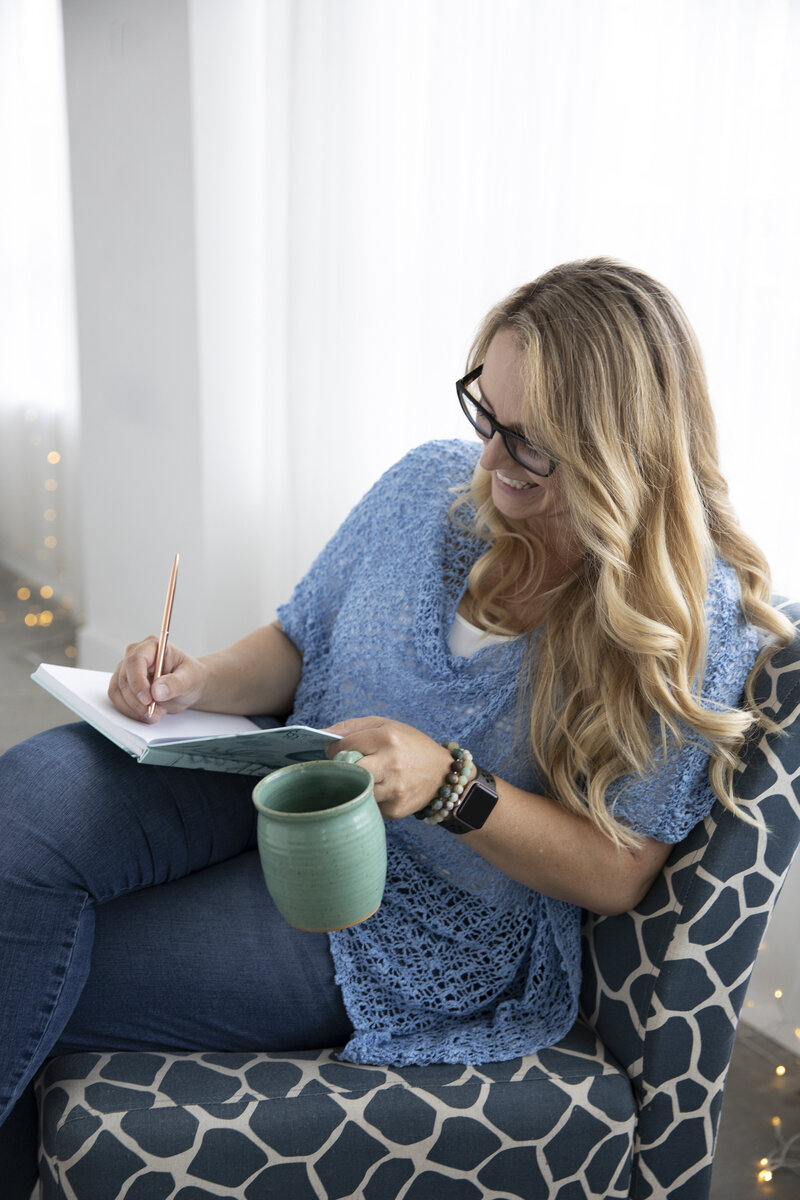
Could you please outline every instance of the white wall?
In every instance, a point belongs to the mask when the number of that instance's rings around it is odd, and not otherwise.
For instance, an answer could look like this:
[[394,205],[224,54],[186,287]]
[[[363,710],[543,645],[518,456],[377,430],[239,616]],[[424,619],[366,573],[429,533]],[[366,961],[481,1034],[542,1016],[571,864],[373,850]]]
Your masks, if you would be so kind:
[[[224,90],[193,97],[192,51],[196,69],[210,53],[225,54],[226,37],[239,51],[248,49],[226,19],[236,7],[217,5],[218,28],[205,27],[206,40],[191,37],[187,0],[71,0],[63,6],[71,157],[81,389],[83,566],[86,623],[78,638],[81,664],[111,669],[126,643],[156,629],[173,553],[182,553],[173,625],[175,639],[198,654],[245,632],[259,622],[264,536],[264,375],[244,377],[237,369],[242,339],[260,340],[264,261],[257,237],[227,201],[245,189],[256,207],[265,196],[246,135],[241,146],[230,141]],[[238,79],[237,103],[250,103],[265,120],[260,96],[249,96],[246,71],[233,68],[221,73],[225,86]],[[198,223],[207,256],[197,260]],[[212,62],[203,78],[215,78]],[[214,237],[220,224],[229,236]]]

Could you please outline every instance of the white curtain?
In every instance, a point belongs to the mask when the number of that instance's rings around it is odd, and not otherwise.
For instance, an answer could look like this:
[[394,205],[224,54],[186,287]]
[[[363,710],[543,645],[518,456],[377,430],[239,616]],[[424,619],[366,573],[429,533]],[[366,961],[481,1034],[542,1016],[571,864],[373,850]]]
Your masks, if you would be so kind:
[[[797,232],[800,6],[787,0],[274,0],[239,7],[251,20],[273,96],[265,125],[270,152],[262,167],[270,207],[264,242],[270,291],[265,297],[265,328],[280,331],[281,345],[267,394],[268,420],[285,435],[282,483],[291,493],[294,529],[277,571],[284,591],[371,480],[408,447],[429,437],[465,435],[453,388],[475,325],[505,291],[560,261],[598,253],[622,257],[660,277],[680,297],[704,344],[720,429],[723,458],[741,519],[771,555],[777,584],[800,595],[796,457],[800,243]],[[219,9],[213,0],[196,0],[192,7],[196,27]]]
[[[216,458],[211,436],[203,470],[231,478],[226,505],[208,509],[205,520],[260,522],[271,538],[257,611],[267,615],[372,479],[407,448],[425,438],[465,434],[453,391],[472,332],[488,306],[507,290],[561,260],[600,253],[622,256],[664,279],[684,303],[705,347],[726,468],[741,518],[769,553],[778,587],[800,595],[800,561],[795,534],[798,346],[800,240],[797,235],[800,8],[793,0],[222,0],[170,0],[170,9],[186,5],[193,88],[198,314],[203,421],[263,447],[263,479]],[[59,7],[56,0],[0,0],[0,558],[16,567],[80,579],[76,483],[51,504],[40,448],[59,449],[63,478],[76,469],[75,348]],[[121,3],[119,15],[157,22],[160,5]],[[115,8],[104,43],[107,53],[123,25]]]
[[28,581],[51,587],[61,600],[76,603],[79,579],[75,489],[77,386],[67,142],[59,0],[0,0],[0,561]]

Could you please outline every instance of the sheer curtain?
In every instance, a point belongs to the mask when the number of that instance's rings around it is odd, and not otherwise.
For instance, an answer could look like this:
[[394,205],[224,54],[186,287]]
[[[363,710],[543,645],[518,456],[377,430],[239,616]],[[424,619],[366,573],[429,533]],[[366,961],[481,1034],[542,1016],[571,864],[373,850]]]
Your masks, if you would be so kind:
[[75,497],[77,388],[68,166],[60,5],[57,0],[0,0],[0,561],[30,582],[52,588],[60,600],[75,604],[79,591],[78,544]]
[[264,64],[278,64],[288,91],[276,109],[283,140],[270,142],[269,192],[286,200],[266,230],[267,275],[283,284],[267,301],[266,326],[286,331],[285,373],[266,401],[286,431],[285,459],[294,525],[280,586],[284,591],[370,480],[408,447],[430,437],[464,435],[452,381],[460,372],[471,334],[486,309],[508,289],[560,261],[596,253],[622,257],[660,277],[682,300],[705,348],[724,460],[741,519],[771,555],[777,584],[800,595],[795,515],[797,492],[793,434],[799,432],[792,387],[798,376],[798,178],[795,146],[799,92],[800,8],[789,0],[541,0],[335,0],[283,0],[267,8]]

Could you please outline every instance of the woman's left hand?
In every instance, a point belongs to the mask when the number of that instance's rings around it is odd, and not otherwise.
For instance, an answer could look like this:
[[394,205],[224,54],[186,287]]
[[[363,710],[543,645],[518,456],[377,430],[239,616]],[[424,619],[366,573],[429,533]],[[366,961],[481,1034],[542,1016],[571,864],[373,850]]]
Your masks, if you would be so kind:
[[326,752],[330,759],[343,750],[358,750],[364,757],[360,764],[370,771],[375,781],[374,794],[385,820],[392,820],[407,816],[425,807],[434,797],[444,782],[453,760],[448,750],[412,726],[375,716],[342,721],[327,728],[329,732],[340,735],[341,740],[330,745]]

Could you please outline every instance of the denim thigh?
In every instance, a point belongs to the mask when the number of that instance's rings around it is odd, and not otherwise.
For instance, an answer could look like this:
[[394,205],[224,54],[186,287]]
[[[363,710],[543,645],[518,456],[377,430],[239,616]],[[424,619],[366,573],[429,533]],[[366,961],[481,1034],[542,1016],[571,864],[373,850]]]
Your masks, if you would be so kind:
[[[169,891],[168,885],[241,855],[255,846],[255,812],[251,798],[253,777],[141,765],[88,726],[80,723],[46,731],[0,757],[0,946],[0,1120],[62,1035],[91,976],[96,925],[100,926],[97,967],[75,1034],[85,1044],[95,1020],[102,1020],[92,997],[101,992],[121,1019],[114,1035],[135,1045],[150,1037],[159,1044],[203,1048],[206,1034],[218,1036],[217,1048],[234,1048],[250,1035],[257,1042],[263,1035],[263,1014],[257,1013],[262,978],[246,980],[247,968],[259,959],[254,942],[266,924],[258,903],[267,904],[266,888],[256,889],[255,855],[241,876],[234,870]],[[149,943],[150,985],[162,980],[145,1035],[124,1007],[128,968],[104,969],[109,948],[126,944],[116,927],[132,945],[137,930],[142,964]],[[227,974],[245,983],[227,1018],[210,1002],[216,985],[210,982],[200,1003],[203,974],[221,983],[213,955],[224,953]],[[132,1010],[139,1011],[146,994],[143,965],[132,990]],[[322,979],[329,969],[327,939],[316,944]],[[193,1007],[198,1015],[193,1034],[184,1017]],[[141,893],[143,910],[120,902]],[[305,949],[299,949],[294,960],[303,963]],[[102,1024],[96,1027],[110,1036],[113,1030]],[[191,912],[205,914],[192,923]]]
[[342,1045],[352,1032],[337,985],[327,935],[296,931],[279,914],[265,886],[257,851],[253,850],[177,881],[134,892],[95,909],[95,937],[90,972],[77,1005],[52,1054],[95,1049],[147,1050],[290,1051]]

